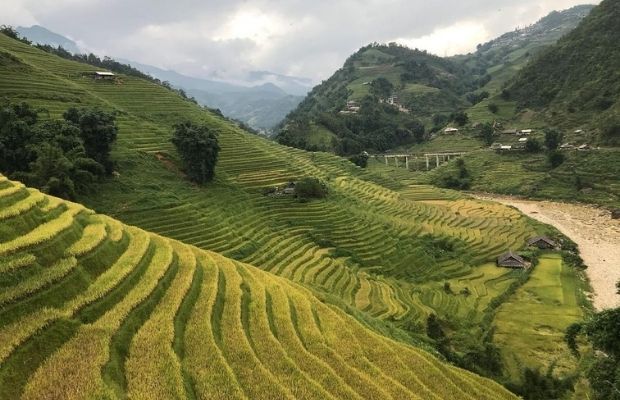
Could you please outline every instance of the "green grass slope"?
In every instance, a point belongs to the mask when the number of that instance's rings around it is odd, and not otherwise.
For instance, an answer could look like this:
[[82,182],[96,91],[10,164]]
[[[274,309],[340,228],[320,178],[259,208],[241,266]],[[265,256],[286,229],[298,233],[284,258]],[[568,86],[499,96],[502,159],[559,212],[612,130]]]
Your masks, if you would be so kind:
[[510,99],[518,105],[520,109],[529,108],[541,113],[538,118],[560,126],[577,127],[585,127],[587,131],[597,128],[601,131],[601,142],[620,143],[620,100],[620,73],[618,66],[620,59],[620,50],[617,44],[620,40],[620,3],[614,0],[604,0],[585,18],[579,26],[537,57],[520,72],[508,88]]
[[[121,76],[119,83],[97,82],[80,77],[82,72],[93,67],[60,59],[0,35],[0,49],[11,62],[0,66],[0,91],[13,101],[24,100],[49,110],[50,116],[57,116],[70,106],[96,106],[119,112],[119,137],[113,153],[120,176],[101,185],[97,194],[79,199],[91,208],[143,229],[246,263],[311,288],[316,295],[367,322],[385,334],[397,336],[404,330],[409,339],[424,335],[426,318],[432,312],[453,323],[456,330],[473,339],[480,337],[480,321],[493,317],[492,301],[501,297],[511,283],[519,279],[518,273],[488,266],[496,256],[509,248],[522,248],[527,238],[545,230],[509,207],[469,199],[455,192],[410,183],[411,175],[406,172],[395,174],[378,166],[371,171],[362,170],[345,160],[325,153],[312,153],[285,147],[249,134],[159,86],[133,77]],[[203,122],[220,131],[221,152],[214,182],[203,187],[194,186],[187,182],[176,166],[176,156],[169,142],[172,124],[186,119]],[[269,197],[262,194],[264,188],[312,175],[324,181],[329,189],[328,198],[302,204],[291,197]],[[471,295],[444,292],[444,282],[471,290]]]
[[495,383],[442,363],[427,353],[376,334],[336,308],[323,304],[307,289],[243,263],[120,223],[74,203],[47,196],[0,176],[0,370],[0,399],[160,398],[235,399],[507,399],[517,398]]

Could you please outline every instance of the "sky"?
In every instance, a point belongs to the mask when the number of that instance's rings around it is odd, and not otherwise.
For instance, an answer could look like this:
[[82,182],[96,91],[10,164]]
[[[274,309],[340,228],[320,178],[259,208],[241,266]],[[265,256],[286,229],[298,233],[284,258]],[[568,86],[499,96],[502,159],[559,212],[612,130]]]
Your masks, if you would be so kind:
[[180,0],[2,0],[0,11],[0,24],[28,26],[37,24],[75,40],[82,49],[109,56],[136,61],[198,77],[242,82],[250,71],[269,71],[284,75],[306,77],[317,83],[329,77],[357,49],[371,42],[387,43],[393,41],[426,50],[441,56],[465,53],[475,50],[475,46],[516,28],[529,25],[554,10],[562,10],[579,4],[600,2],[596,0],[460,0]]

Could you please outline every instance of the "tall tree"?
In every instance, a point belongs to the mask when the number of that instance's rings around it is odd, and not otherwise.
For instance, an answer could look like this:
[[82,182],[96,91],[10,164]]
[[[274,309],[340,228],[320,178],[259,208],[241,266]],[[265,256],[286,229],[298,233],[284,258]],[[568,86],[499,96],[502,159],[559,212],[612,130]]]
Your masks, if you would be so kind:
[[550,128],[545,130],[544,135],[545,135],[544,140],[546,148],[550,151],[553,151],[557,149],[561,143],[563,136],[562,132],[555,129]]
[[104,167],[107,174],[111,174],[113,170],[113,163],[110,156],[112,145],[116,140],[118,129],[115,122],[115,115],[101,110],[93,109],[84,109],[70,108],[63,115],[66,120],[71,122],[77,126],[80,130],[80,135],[83,141],[86,155],[99,163]]
[[203,184],[213,179],[216,165],[220,148],[218,141],[218,134],[205,125],[197,125],[187,121],[174,126],[172,142],[175,146],[183,162],[185,171],[190,180],[200,184]]

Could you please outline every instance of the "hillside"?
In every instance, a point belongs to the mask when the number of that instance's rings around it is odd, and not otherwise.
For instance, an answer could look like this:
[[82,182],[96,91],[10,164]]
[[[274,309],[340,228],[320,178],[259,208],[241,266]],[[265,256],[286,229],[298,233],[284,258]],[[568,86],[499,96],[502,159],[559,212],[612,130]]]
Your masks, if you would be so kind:
[[[250,73],[248,85],[244,85],[187,76],[172,70],[168,70],[126,59],[118,59],[121,63],[130,65],[140,71],[162,81],[166,81],[176,88],[182,89],[197,100],[200,104],[214,109],[218,109],[226,116],[245,123],[249,126],[266,134],[271,134],[275,126],[285,117],[287,113],[294,109],[309,89],[309,82],[301,78],[292,77],[275,74],[265,71],[254,71]],[[74,54],[81,54],[80,50],[74,41],[38,25],[30,27],[19,27],[15,30],[23,37],[37,44],[48,45],[54,48],[60,47]]]
[[[424,120],[428,124],[435,113],[447,113],[467,105],[462,95],[479,87],[480,82],[469,78],[468,69],[450,60],[441,58],[420,50],[412,50],[393,43],[389,45],[372,44],[364,47],[347,59],[343,67],[337,71],[327,80],[315,87],[283,123],[278,138],[279,142],[297,147],[336,152],[342,154],[353,154],[364,149],[384,150],[395,145],[422,140],[425,132],[418,132]],[[372,91],[375,82],[382,79],[388,87],[381,93]],[[326,129],[330,137],[316,142],[321,128]],[[396,104],[387,104],[390,96],[397,96]]]
[[479,44],[475,52],[465,55],[455,56],[454,60],[465,64],[480,75],[488,75],[490,79],[487,84],[482,87],[480,91],[487,91],[491,96],[498,93],[506,82],[512,78],[533,58],[547,47],[553,44],[568,33],[575,29],[594,7],[593,5],[579,5],[563,11],[554,11],[533,24],[504,34],[497,38],[483,44]]
[[251,266],[123,224],[78,205],[47,196],[0,176],[0,287],[0,398],[22,399],[119,398],[280,398],[482,399],[516,399],[497,384],[442,363],[428,353],[377,335],[338,309],[327,306],[302,287]]
[[[80,199],[86,206],[139,227],[265,270],[311,289],[323,301],[351,315],[379,333],[409,343],[436,343],[425,335],[429,314],[437,315],[451,340],[450,350],[460,365],[503,379],[516,380],[520,377],[503,375],[501,367],[476,365],[477,356],[493,347],[491,331],[497,308],[511,297],[511,292],[528,274],[495,267],[494,258],[508,249],[522,249],[530,236],[552,231],[527,219],[512,208],[470,199],[456,192],[411,183],[414,175],[381,167],[373,171],[363,170],[345,160],[326,153],[312,153],[279,145],[247,133],[159,85],[131,76],[121,75],[115,82],[97,81],[82,77],[82,72],[95,70],[90,66],[68,61],[0,35],[0,51],[7,63],[0,63],[0,91],[12,101],[25,101],[49,111],[49,117],[58,117],[70,106],[95,106],[117,112],[118,140],[113,152],[118,176],[99,185],[97,192]],[[202,187],[190,185],[176,165],[176,155],[169,141],[173,124],[189,119],[219,131],[220,155],[214,182]],[[265,196],[263,190],[308,176],[321,179],[329,188],[328,198],[305,203],[288,196]],[[568,352],[555,346],[564,334],[560,328],[544,334],[542,346],[550,346],[552,357],[566,356]],[[578,270],[568,268],[562,275],[569,283],[567,292],[577,299],[583,288]],[[533,366],[548,366],[553,360],[541,356]],[[577,314],[582,304],[566,300]],[[498,349],[504,354],[511,354],[511,347]],[[544,305],[552,312],[556,305],[550,302]],[[446,292],[446,282],[452,289]]]
[[554,124],[562,126],[579,124],[587,129],[598,128],[601,134],[600,142],[620,144],[620,71],[617,66],[620,61],[620,50],[617,44],[620,40],[620,3],[612,0],[605,0],[591,12],[575,30],[561,39],[558,43],[542,53],[517,75],[514,81],[507,89],[508,98],[516,103],[519,110],[532,109],[540,113],[537,118],[550,120]]
[[[594,6],[585,5],[558,12],[555,11],[530,26],[509,32],[489,42],[479,45],[475,53],[444,58],[392,44],[384,45],[373,44],[362,48],[348,59],[342,68],[321,84],[314,88],[282,124],[278,140],[282,143],[302,148],[331,151],[341,154],[353,154],[362,150],[382,151],[400,146],[421,143],[429,138],[428,131],[437,131],[447,125],[458,111],[465,109],[472,119],[485,120],[497,117],[487,111],[488,98],[498,94],[506,83],[538,53],[575,28]],[[373,106],[366,96],[372,93],[372,83],[381,78],[387,79],[392,86],[385,94],[376,96],[384,100],[389,96],[396,96],[400,108],[392,106]],[[347,106],[347,102],[356,102],[360,109],[354,110]],[[426,134],[416,130],[418,124],[424,124]]]

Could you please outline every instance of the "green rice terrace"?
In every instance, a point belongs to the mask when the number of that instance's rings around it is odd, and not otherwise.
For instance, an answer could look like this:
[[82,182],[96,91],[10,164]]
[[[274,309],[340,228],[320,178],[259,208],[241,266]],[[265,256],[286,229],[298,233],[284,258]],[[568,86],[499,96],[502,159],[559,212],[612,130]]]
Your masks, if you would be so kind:
[[[432,348],[424,326],[431,313],[440,318],[456,352],[465,355],[496,323],[502,328],[502,312],[520,297],[519,289],[530,272],[495,267],[494,258],[509,249],[524,249],[527,238],[552,231],[507,206],[471,199],[457,192],[412,183],[414,176],[404,170],[394,173],[377,165],[366,171],[339,157],[285,147],[248,133],[158,85],[127,75],[107,83],[82,76],[96,68],[53,56],[0,34],[0,94],[12,101],[24,101],[47,110],[50,119],[58,117],[70,106],[94,106],[117,113],[119,135],[113,153],[118,175],[78,200],[106,217],[74,204],[59,201],[5,179],[0,184],[0,241],[0,398],[40,398],[42,392],[50,398],[118,397],[159,398],[439,398],[496,399],[513,397],[499,386],[441,362],[411,345]],[[188,119],[218,129],[221,149],[214,182],[201,187],[190,184],[177,166],[177,156],[170,141],[172,125]],[[265,189],[304,177],[317,177],[329,188],[328,198],[303,203],[290,196],[265,196]],[[585,285],[576,269],[551,269],[540,277],[578,297]],[[556,310],[558,303],[573,315],[582,315],[581,303],[565,297],[537,305],[545,312]],[[525,345],[499,337],[495,341],[505,358]],[[526,355],[527,366],[546,368],[556,359]],[[510,370],[500,379],[519,380],[518,373]],[[547,345],[556,350],[557,340]]]
[[135,228],[98,214],[78,204],[61,201],[0,177],[1,230],[0,237],[0,307],[0,398],[13,399],[111,398],[128,396],[132,398],[283,398],[506,399],[516,398],[500,386],[462,370],[443,364],[426,352],[380,336],[335,307],[323,304],[305,288],[246,264]]

